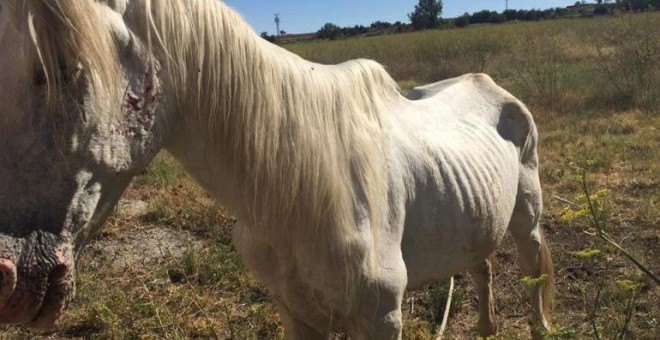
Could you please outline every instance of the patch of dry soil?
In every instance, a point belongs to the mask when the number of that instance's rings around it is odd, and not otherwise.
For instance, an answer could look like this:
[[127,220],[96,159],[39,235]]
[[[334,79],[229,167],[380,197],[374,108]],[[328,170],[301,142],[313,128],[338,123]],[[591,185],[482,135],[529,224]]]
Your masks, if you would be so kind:
[[[144,224],[140,223],[128,228],[122,228],[122,232],[115,235],[107,235],[91,241],[86,250],[94,260],[90,265],[95,266],[100,265],[121,268],[132,266],[150,266],[169,262],[173,258],[180,258],[188,249],[201,247],[204,241],[194,234],[186,230],[152,224]],[[125,220],[136,220],[147,213],[148,207],[147,202],[136,200],[121,200],[119,203],[118,218]]]

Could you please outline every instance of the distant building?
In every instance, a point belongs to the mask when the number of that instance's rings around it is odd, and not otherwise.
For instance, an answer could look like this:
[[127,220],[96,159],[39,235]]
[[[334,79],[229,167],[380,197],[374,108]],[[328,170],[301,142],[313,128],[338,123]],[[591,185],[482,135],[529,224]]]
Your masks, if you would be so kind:
[[286,34],[278,36],[276,40],[277,43],[291,43],[299,41],[309,40],[313,40],[316,36],[316,33],[304,33],[302,34]]

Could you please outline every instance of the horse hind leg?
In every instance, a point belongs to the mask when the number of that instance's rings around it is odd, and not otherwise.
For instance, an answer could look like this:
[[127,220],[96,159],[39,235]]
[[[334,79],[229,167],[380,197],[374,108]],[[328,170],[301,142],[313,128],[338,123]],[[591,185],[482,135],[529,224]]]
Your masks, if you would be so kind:
[[541,338],[544,331],[550,329],[550,318],[552,309],[554,289],[554,277],[553,266],[550,251],[547,243],[544,239],[539,223],[542,207],[541,191],[538,174],[534,172],[521,176],[517,200],[509,227],[519,252],[521,269],[525,275],[533,278],[546,277],[540,283],[530,288],[531,304],[534,312],[533,321],[537,320],[541,325],[535,322],[532,323],[532,334],[534,338]]
[[479,312],[478,331],[480,337],[486,338],[497,334],[498,329],[495,315],[494,298],[492,292],[492,269],[490,259],[486,259],[468,270],[469,273],[477,287]]

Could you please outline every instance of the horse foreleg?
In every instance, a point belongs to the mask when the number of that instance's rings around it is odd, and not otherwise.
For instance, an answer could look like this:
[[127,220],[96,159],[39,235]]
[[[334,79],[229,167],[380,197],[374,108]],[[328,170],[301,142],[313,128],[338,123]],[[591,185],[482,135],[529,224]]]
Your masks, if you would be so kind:
[[379,274],[380,278],[375,280],[373,284],[358,293],[361,301],[356,314],[349,316],[347,327],[352,339],[359,340],[381,339],[386,340],[398,340],[402,338],[402,315],[401,306],[407,283],[407,276],[405,264],[401,256],[382,261],[387,264],[387,269],[383,269]]
[[400,307],[388,311],[386,308],[379,307],[378,313],[374,315],[363,315],[352,319],[348,326],[349,333],[352,339],[359,340],[381,339],[392,340],[400,340],[402,337],[402,313]]
[[284,327],[285,335],[285,339],[290,340],[327,340],[330,334],[323,334],[315,329],[294,317],[287,307],[283,303],[279,302],[277,304],[280,317]]
[[491,263],[489,259],[486,259],[468,270],[477,287],[478,297],[479,311],[478,332],[480,336],[486,338],[496,334],[498,330],[495,314],[494,299],[492,292],[492,274]]

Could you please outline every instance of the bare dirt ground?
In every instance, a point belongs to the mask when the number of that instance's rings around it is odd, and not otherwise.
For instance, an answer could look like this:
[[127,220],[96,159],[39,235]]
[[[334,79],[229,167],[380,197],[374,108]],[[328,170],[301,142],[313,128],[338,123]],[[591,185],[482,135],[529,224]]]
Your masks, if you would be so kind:
[[146,266],[162,264],[174,258],[181,258],[187,250],[200,248],[205,241],[198,235],[186,230],[166,227],[158,224],[147,224],[139,222],[141,218],[148,214],[148,203],[140,200],[120,200],[118,210],[118,217],[127,221],[132,227],[128,228],[119,234],[106,234],[94,240],[85,251],[91,254],[93,261],[89,264],[93,266],[103,265],[120,269],[135,266]]

